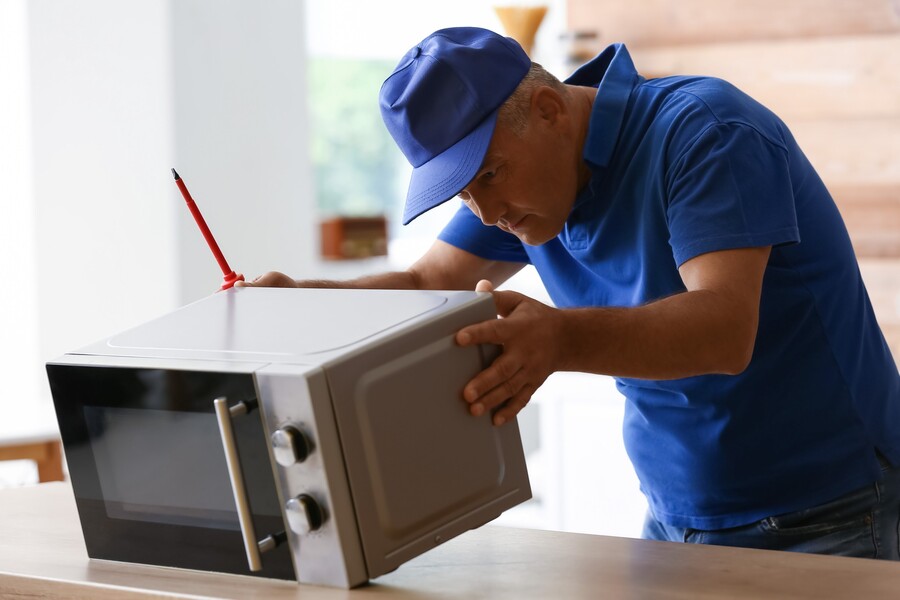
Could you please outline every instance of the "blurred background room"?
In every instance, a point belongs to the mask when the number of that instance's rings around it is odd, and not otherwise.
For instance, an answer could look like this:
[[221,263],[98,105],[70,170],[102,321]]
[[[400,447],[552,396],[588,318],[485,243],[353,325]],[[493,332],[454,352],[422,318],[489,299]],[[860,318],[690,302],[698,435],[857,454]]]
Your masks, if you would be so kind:
[[[381,83],[404,53],[434,29],[470,24],[505,32],[531,47],[531,57],[561,78],[611,42],[626,42],[641,74],[649,78],[678,74],[714,75],[729,80],[783,117],[831,190],[849,228],[876,312],[896,358],[900,359],[900,0],[757,0],[551,0],[541,3],[312,0],[133,0],[0,0],[0,271],[6,281],[0,295],[0,489],[65,477],[44,363],[60,355],[149,320],[216,291],[221,276],[171,177],[171,166],[184,178],[232,267],[250,277],[275,269],[300,278],[341,279],[408,266],[427,248],[459,203],[454,199],[403,228],[398,221],[410,169],[382,125],[376,97]],[[621,442],[622,401],[611,378],[573,373],[552,375],[520,418],[535,499],[501,516],[500,523],[519,526],[638,537],[646,506]],[[550,303],[534,273],[527,269],[506,285]]]

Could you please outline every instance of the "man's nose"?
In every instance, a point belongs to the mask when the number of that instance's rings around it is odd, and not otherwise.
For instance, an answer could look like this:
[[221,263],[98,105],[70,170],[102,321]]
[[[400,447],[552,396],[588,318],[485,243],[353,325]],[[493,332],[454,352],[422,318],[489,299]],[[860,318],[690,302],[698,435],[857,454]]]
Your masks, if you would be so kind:
[[493,226],[497,224],[504,213],[503,203],[494,201],[490,202],[484,201],[479,202],[473,199],[473,203],[476,207],[478,215],[484,225]]

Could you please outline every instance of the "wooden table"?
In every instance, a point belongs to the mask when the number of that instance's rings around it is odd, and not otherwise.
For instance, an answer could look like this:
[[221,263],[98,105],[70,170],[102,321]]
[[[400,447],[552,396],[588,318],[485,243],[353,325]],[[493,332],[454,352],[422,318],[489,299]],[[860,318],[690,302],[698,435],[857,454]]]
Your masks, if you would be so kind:
[[690,600],[709,598],[747,599],[900,598],[900,563],[706,546],[696,546],[619,538],[487,526],[465,534],[379,578],[366,586],[348,591],[246,577],[89,560],[84,547],[71,489],[67,483],[51,483],[0,492],[0,597],[68,599],[197,598],[338,599],[376,597],[405,599],[473,598],[672,598]]

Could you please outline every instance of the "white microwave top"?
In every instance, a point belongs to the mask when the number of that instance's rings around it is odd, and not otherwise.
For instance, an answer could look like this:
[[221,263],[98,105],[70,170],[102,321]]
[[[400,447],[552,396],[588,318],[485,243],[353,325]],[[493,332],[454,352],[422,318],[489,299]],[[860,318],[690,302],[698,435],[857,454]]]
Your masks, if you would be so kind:
[[166,315],[72,353],[100,356],[183,359],[306,365],[321,365],[362,345],[421,322],[436,311],[448,312],[470,303],[479,296],[473,292],[447,291],[307,289],[298,294],[296,289],[266,288],[234,288],[211,295]]

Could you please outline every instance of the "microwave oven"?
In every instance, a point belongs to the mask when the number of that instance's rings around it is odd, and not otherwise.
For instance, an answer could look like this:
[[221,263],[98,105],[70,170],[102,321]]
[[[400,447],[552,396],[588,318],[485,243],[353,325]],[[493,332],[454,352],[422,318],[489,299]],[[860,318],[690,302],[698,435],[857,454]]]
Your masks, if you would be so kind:
[[497,317],[490,294],[447,291],[236,288],[221,292],[46,364],[47,371],[86,547],[91,558],[288,579],[311,584],[353,587],[385,573],[449,539],[489,521],[532,496],[517,422],[494,428],[488,415],[472,417],[460,395],[464,385],[498,354],[495,346],[458,347],[453,334],[469,324]]

